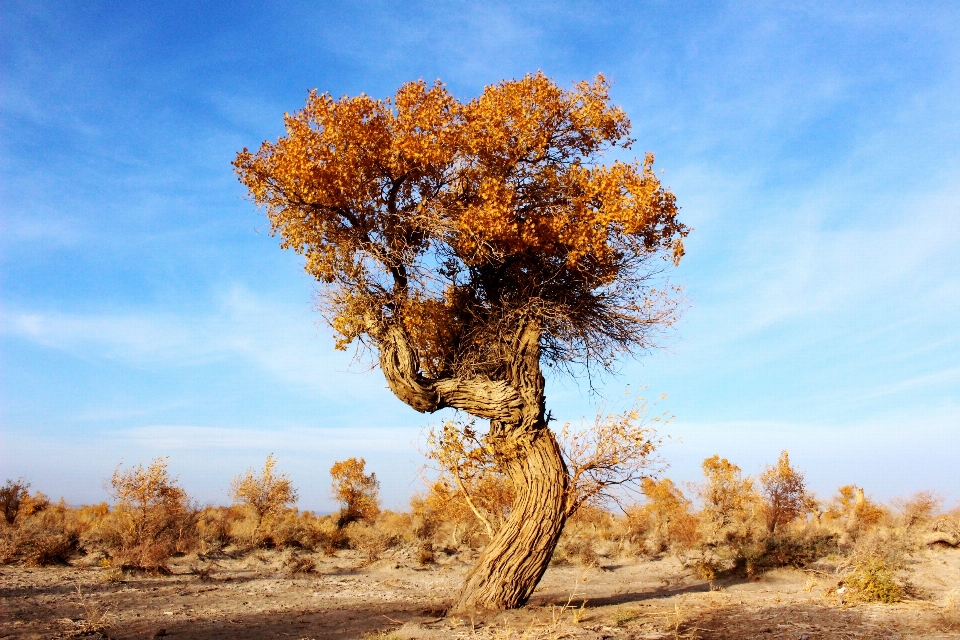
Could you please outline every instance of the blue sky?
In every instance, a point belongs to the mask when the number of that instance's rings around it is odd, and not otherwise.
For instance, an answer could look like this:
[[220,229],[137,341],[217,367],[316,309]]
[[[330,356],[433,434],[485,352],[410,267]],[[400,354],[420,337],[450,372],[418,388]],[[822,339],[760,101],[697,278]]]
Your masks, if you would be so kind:
[[[824,498],[842,484],[857,483],[882,500],[928,488],[960,500],[960,38],[960,8],[941,2],[333,3],[11,2],[0,9],[0,120],[0,480],[22,475],[45,493],[76,503],[103,500],[103,481],[121,460],[129,464],[165,454],[187,490],[200,501],[225,501],[229,479],[274,452],[301,490],[303,508],[330,510],[328,467],[336,460],[363,455],[382,481],[386,506],[401,506],[418,485],[420,428],[445,418],[418,414],[391,397],[380,374],[333,350],[330,333],[313,310],[315,288],[295,255],[282,252],[231,172],[234,153],[282,133],[282,113],[300,108],[309,90],[387,97],[405,80],[441,78],[456,95],[468,100],[488,84],[541,69],[563,85],[602,72],[615,82],[612,95],[633,121],[636,153],[652,150],[694,233],[673,282],[684,286],[690,307],[664,350],[623,367],[621,376],[601,381],[601,394],[614,401],[627,386],[667,397],[656,408],[676,415],[664,455],[676,480],[696,480],[701,459],[718,452],[753,474],[785,448]],[[593,415],[599,401],[574,381],[551,378],[547,404],[562,421]]]

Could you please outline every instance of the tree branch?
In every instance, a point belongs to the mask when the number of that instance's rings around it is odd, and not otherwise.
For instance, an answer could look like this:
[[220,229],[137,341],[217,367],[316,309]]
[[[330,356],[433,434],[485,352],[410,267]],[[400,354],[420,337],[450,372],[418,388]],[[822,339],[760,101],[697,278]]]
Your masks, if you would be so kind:
[[397,397],[419,412],[430,413],[449,407],[458,409],[480,418],[498,420],[509,423],[518,423],[521,419],[521,407],[523,400],[515,388],[507,382],[474,378],[464,379],[452,376],[438,380],[426,378],[421,373],[417,354],[411,347],[405,331],[399,326],[375,319],[371,313],[366,319],[368,333],[378,342],[380,365],[390,388]]

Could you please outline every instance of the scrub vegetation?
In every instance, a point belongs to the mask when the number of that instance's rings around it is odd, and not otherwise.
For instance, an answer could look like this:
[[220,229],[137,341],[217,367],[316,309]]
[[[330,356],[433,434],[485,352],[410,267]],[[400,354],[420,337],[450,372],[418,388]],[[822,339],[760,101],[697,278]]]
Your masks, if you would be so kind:
[[[53,501],[21,479],[8,481],[0,491],[0,561],[10,570],[46,567],[43,571],[78,570],[103,586],[182,577],[205,582],[230,581],[228,566],[254,567],[293,586],[308,576],[381,575],[384,570],[438,573],[456,582],[507,522],[515,495],[508,477],[483,457],[483,437],[467,425],[448,424],[430,436],[428,455],[438,471],[402,512],[382,509],[377,479],[361,458],[337,462],[331,470],[331,493],[341,506],[336,513],[320,515],[296,509],[297,491],[271,454],[260,471],[250,470],[232,480],[232,505],[200,507],[192,503],[162,458],[130,468],[119,467],[105,485],[111,501],[77,508]],[[960,510],[944,511],[939,497],[927,491],[886,505],[873,501],[861,487],[845,486],[825,500],[809,493],[803,473],[794,467],[787,452],[753,478],[720,455],[703,460],[701,481],[681,486],[664,476],[655,456],[657,435],[638,407],[626,412],[599,417],[591,436],[572,435],[559,439],[570,447],[571,469],[589,469],[599,459],[604,473],[580,485],[582,493],[568,497],[571,510],[547,571],[591,576],[596,591],[623,571],[672,569],[675,578],[706,586],[706,593],[762,582],[789,570],[805,578],[804,592],[816,593],[817,607],[906,606],[917,602],[936,614],[924,629],[960,630],[956,590],[939,592],[915,579],[918,565],[941,557],[946,566],[960,553]],[[652,622],[639,609],[624,609],[630,598],[590,610],[590,589],[572,586],[567,608],[561,605],[553,622],[536,622],[538,637],[556,637],[563,624],[583,628],[586,620],[609,614],[614,629],[621,630]],[[638,439],[615,457],[607,451],[603,433],[633,433]],[[429,614],[438,619],[455,603],[450,591],[430,594]],[[696,617],[721,615],[701,608],[695,613],[675,612],[674,624],[690,630]],[[99,623],[81,630],[120,630],[124,626],[101,616]],[[390,625],[375,627],[385,637]]]

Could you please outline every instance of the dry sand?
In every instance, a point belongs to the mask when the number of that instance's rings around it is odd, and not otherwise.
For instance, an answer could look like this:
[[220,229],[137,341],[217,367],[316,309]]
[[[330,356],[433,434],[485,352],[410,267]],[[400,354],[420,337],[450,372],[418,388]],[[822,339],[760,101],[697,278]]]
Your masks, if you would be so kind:
[[[778,638],[798,640],[836,638],[960,638],[960,550],[937,549],[915,556],[905,576],[913,586],[910,599],[897,605],[843,603],[830,589],[838,584],[826,564],[815,570],[780,569],[753,579],[700,580],[676,559],[609,561],[604,567],[552,566],[525,609],[479,618],[446,618],[442,616],[474,558],[469,554],[439,558],[438,563],[422,568],[403,550],[367,566],[355,552],[344,551],[333,557],[305,553],[316,565],[315,572],[291,575],[288,569],[291,552],[264,551],[240,557],[179,557],[171,564],[172,576],[119,575],[117,571],[100,567],[93,558],[77,561],[74,566],[39,568],[0,566],[0,638],[228,639],[281,638],[307,639],[390,638],[612,638],[616,639],[693,638]],[[209,575],[198,575],[197,569],[210,569]]]

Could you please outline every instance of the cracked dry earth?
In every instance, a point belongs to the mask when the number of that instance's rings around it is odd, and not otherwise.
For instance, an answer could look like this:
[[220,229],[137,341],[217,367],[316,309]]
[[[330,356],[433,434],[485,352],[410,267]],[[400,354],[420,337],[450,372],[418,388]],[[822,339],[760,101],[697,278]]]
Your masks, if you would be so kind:
[[444,618],[441,613],[451,601],[473,558],[469,555],[446,557],[436,564],[420,568],[404,551],[366,567],[354,552],[341,552],[335,557],[309,556],[317,565],[313,573],[290,575],[286,570],[290,552],[262,552],[238,558],[226,556],[203,563],[196,556],[179,558],[171,564],[172,576],[126,575],[77,561],[74,566],[40,568],[0,567],[0,638],[230,639],[279,638],[309,639],[396,638],[560,639],[753,638],[812,640],[823,638],[865,639],[960,638],[960,550],[930,550],[916,556],[906,576],[914,594],[909,601],[895,605],[842,603],[830,590],[838,584],[826,564],[817,570],[780,569],[751,580],[701,581],[674,558],[612,562],[602,568],[552,566],[526,608],[483,618]]

